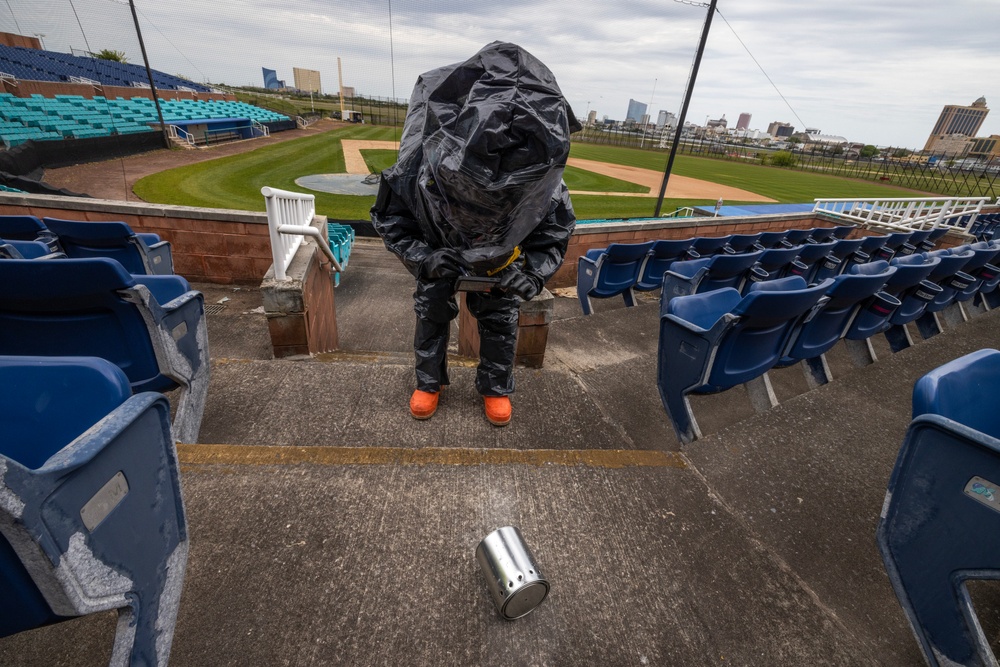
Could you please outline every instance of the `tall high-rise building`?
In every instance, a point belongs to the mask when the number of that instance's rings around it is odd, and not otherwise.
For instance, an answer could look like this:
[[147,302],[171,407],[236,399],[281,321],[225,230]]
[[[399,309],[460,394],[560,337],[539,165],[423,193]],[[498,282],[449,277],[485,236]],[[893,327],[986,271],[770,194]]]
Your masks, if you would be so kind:
[[319,71],[293,67],[294,84],[296,89],[308,92],[321,93],[322,91]]
[[775,121],[769,124],[767,132],[771,136],[776,138],[781,137],[790,137],[794,132],[794,126],[786,122]]
[[672,113],[665,110],[660,110],[658,116],[656,127],[661,129],[667,126],[676,127],[677,123],[677,117]]
[[262,71],[264,83],[264,87],[267,89],[274,90],[280,89],[284,87],[284,82],[278,79],[276,71],[274,70],[262,67]]
[[595,125],[597,121],[597,110],[590,110],[588,114],[587,121],[587,125]]
[[737,130],[744,130],[749,129],[749,126],[752,115],[745,112],[740,114],[736,127]]
[[924,150],[929,151],[934,151],[940,143],[946,141],[950,135],[961,135],[965,137],[975,137],[989,111],[984,97],[980,97],[970,106],[946,105],[943,109],[925,145]]
[[631,120],[635,122],[640,122],[642,117],[647,111],[647,104],[639,102],[633,99],[629,99],[628,110],[626,117],[626,120]]

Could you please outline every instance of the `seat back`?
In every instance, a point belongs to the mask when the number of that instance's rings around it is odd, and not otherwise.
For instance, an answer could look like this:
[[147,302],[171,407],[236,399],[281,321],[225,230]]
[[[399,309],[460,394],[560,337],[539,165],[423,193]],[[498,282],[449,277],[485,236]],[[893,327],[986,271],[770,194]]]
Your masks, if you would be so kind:
[[794,276],[755,284],[747,295],[731,311],[739,320],[720,341],[704,388],[710,391],[717,391],[747,382],[762,375],[777,363],[785,347],[789,333],[803,315],[819,301],[829,286],[829,281],[809,288],[801,277]]
[[798,245],[813,241],[811,239],[812,229],[791,229],[786,231],[785,239],[794,245]]
[[649,251],[653,247],[653,242],[632,244],[610,244],[603,254],[600,263],[596,286],[597,294],[617,294],[634,286],[638,280],[643,263]]
[[663,275],[675,261],[682,261],[690,256],[693,239],[685,239],[681,240],[659,240],[654,242],[636,285],[636,289],[643,291],[649,291],[660,288],[663,282]]
[[14,215],[0,215],[0,238],[15,240],[33,241],[46,234],[47,229],[40,219],[34,216]]
[[758,242],[760,234],[734,234],[729,237],[729,244],[736,252],[740,253],[744,252]]
[[61,245],[68,257],[81,259],[103,257],[117,260],[130,274],[141,275],[148,273],[143,259],[142,248],[133,230],[125,222],[107,221],[96,222],[67,220],[46,217],[43,222],[47,228],[58,236]]
[[728,244],[730,236],[723,237],[696,237],[693,241],[691,247],[698,253],[703,256],[710,256],[721,252]]
[[836,239],[835,232],[835,228],[829,227],[816,227],[811,230],[810,235],[811,238],[818,243],[825,243]]
[[701,293],[725,287],[731,287],[737,289],[741,288],[748,272],[761,256],[762,251],[731,255],[723,254],[713,256],[708,263],[708,272],[698,286],[697,291]]
[[785,244],[787,233],[786,231],[781,231],[779,232],[762,232],[758,238],[758,243],[765,248],[776,248]]
[[845,333],[864,302],[881,290],[887,279],[897,270],[882,261],[852,267],[851,272],[839,275],[832,279],[825,294],[827,300],[810,319],[795,329],[781,364],[787,365],[796,361],[818,357],[831,349]]
[[898,232],[894,233],[890,233],[884,244],[887,247],[893,250],[900,248],[903,244],[908,243],[912,233],[910,232]]
[[888,235],[873,235],[863,237],[860,249],[863,252],[870,255],[876,251],[884,247],[889,237]]
[[[0,438],[0,456],[4,501],[0,506],[0,636],[83,615],[117,609],[119,616],[113,650],[114,664],[161,665],[167,664],[187,560],[188,542],[176,452],[171,434],[169,402],[160,394],[149,392],[130,396],[122,372],[100,359],[0,359],[0,385],[15,381],[19,396],[0,396],[4,410],[21,409],[29,413],[26,427]],[[39,468],[29,468],[8,454],[37,450],[53,453]],[[52,427],[37,422],[48,417],[71,423]],[[74,432],[80,436],[65,441]]]
[[889,579],[929,665],[978,666],[996,663],[972,605],[966,582],[970,579],[1000,579],[1000,440],[994,398],[1000,376],[1000,351],[983,350],[952,361],[926,375],[914,385],[913,420],[903,441],[888,487],[876,536]]
[[1000,411],[993,408],[992,403],[996,395],[995,391],[1000,390],[1000,351],[985,349],[963,356],[926,374],[915,384],[912,399],[912,418],[925,414],[937,414],[996,438],[1000,438]]
[[[3,426],[4,437],[0,439],[0,460],[5,458],[31,469],[38,469],[50,457],[124,402],[132,394],[128,382],[119,369],[104,360],[85,357],[52,358],[0,356],[0,422]],[[63,620],[62,616],[54,613],[6,538],[0,534],[0,600],[0,637]]]
[[109,360],[123,370],[133,385],[149,381],[159,376],[159,368],[147,327],[141,312],[118,292],[133,287],[137,284],[121,265],[113,260],[103,259],[68,259],[55,261],[9,260],[0,261],[0,353],[16,355],[61,355],[94,356]]

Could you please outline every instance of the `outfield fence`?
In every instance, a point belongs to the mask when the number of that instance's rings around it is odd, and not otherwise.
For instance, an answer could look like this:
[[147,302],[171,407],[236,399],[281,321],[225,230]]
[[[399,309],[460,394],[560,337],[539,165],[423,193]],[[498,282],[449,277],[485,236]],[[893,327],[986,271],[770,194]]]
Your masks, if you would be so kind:
[[[973,160],[960,154],[934,153],[895,147],[879,149],[875,155],[863,157],[842,147],[816,144],[800,145],[791,150],[779,150],[758,146],[748,142],[731,142],[721,138],[704,137],[700,138],[682,138],[678,150],[679,154],[745,163],[767,165],[885,183],[924,192],[945,195],[997,198],[1000,194],[1000,158],[995,157],[989,160]],[[649,132],[644,134],[638,129],[601,128],[590,126],[573,135],[573,140],[588,143],[668,152],[673,137]]]

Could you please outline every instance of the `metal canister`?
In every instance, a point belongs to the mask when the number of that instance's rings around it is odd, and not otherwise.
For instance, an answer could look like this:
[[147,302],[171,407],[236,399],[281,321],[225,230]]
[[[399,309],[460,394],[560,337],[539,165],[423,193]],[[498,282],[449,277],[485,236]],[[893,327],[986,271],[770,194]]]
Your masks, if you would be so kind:
[[475,554],[486,580],[488,588],[497,608],[504,619],[511,620],[524,616],[534,610],[546,597],[551,586],[539,569],[519,530],[515,527],[507,526],[498,529],[486,536],[477,547]]

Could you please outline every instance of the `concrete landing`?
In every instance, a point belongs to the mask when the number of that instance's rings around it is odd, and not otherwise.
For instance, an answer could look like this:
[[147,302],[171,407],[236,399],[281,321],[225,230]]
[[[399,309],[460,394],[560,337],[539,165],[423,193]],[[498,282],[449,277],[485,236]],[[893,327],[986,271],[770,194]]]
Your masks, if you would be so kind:
[[[888,477],[909,419],[911,385],[928,370],[975,349],[998,346],[999,312],[987,313],[894,356],[880,344],[881,361],[855,370],[840,349],[831,354],[835,382],[808,392],[796,367],[773,373],[782,406],[756,415],[740,389],[697,400],[694,407],[707,437],[681,450],[660,405],[655,383],[657,314],[654,300],[629,310],[608,301],[586,319],[568,298],[558,305],[545,370],[518,369],[513,424],[501,429],[487,424],[472,385],[473,363],[453,358],[453,380],[434,419],[416,423],[405,408],[414,383],[408,339],[412,324],[409,278],[374,248],[354,256],[336,297],[343,333],[359,347],[305,362],[259,359],[260,323],[250,297],[210,316],[213,356],[212,380],[200,444],[179,447],[191,536],[191,551],[171,665],[881,665],[900,667],[922,664],[921,655],[885,576],[874,540]],[[479,539],[501,525],[518,525],[553,587],[550,597],[526,618],[504,622],[493,607],[473,554]],[[0,665],[107,665],[115,617],[108,613],[0,639]],[[993,640],[1000,639],[1000,591],[992,583],[974,591],[984,628]],[[247,355],[240,356],[239,331],[245,335]]]

